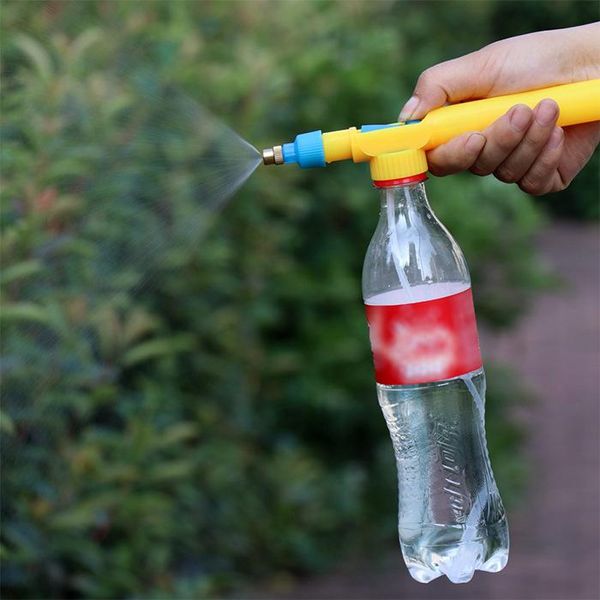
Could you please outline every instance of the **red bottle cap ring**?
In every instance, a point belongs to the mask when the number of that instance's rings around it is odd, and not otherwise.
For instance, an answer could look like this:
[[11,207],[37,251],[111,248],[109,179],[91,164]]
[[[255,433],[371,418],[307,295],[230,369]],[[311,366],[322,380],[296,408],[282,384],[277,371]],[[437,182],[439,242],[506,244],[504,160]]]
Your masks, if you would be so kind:
[[427,175],[426,172],[402,178],[386,180],[374,180],[373,182],[376,188],[384,188],[396,186],[401,185],[405,185],[423,182],[423,181],[427,180]]

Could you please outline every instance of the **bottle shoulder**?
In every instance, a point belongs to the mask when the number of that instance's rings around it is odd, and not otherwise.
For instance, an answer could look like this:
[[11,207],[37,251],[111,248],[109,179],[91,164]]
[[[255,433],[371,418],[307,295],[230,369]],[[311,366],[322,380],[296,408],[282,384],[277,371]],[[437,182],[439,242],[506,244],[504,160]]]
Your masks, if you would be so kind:
[[419,197],[413,202],[404,201],[400,198],[390,197],[388,202],[383,202],[377,227],[368,247],[363,267],[363,297],[367,299],[375,295],[394,290],[427,284],[455,283],[468,286],[470,282],[469,271],[462,251],[450,233],[435,215],[429,206],[425,196],[419,203]]

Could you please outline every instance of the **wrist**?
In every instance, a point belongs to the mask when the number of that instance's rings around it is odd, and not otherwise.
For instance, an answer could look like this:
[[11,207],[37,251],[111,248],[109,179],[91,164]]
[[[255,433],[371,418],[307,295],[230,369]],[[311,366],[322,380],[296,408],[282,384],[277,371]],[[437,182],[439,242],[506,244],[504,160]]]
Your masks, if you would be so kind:
[[600,78],[600,22],[597,22],[569,29],[570,43],[568,46],[563,67],[566,70],[565,75],[570,77],[574,81],[579,81]]

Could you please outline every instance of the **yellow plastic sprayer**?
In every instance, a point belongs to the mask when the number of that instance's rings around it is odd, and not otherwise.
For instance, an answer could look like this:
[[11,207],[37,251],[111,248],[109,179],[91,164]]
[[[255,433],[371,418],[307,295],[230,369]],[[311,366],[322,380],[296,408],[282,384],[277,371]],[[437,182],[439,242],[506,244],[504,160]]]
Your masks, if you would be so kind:
[[525,92],[445,106],[432,111],[421,120],[394,123],[383,125],[368,125],[323,133],[319,130],[298,135],[293,143],[287,143],[263,150],[263,164],[280,164],[297,163],[301,168],[322,167],[329,163],[349,159],[355,162],[370,162],[372,178],[377,181],[404,178],[427,170],[425,151],[432,149],[463,133],[483,130],[515,105],[524,104],[533,108],[543,99],[550,98],[557,102],[560,112],[557,124],[562,127],[600,120],[600,78],[588,81],[562,85]]

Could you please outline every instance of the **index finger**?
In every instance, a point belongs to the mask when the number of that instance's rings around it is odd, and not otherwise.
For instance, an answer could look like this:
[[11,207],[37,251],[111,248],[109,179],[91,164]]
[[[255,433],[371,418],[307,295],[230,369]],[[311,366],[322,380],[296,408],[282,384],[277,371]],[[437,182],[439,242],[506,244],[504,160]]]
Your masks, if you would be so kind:
[[486,144],[486,139],[483,134],[476,132],[470,132],[457,137],[427,152],[427,159],[430,172],[436,176],[444,176],[467,170],[472,167]]

